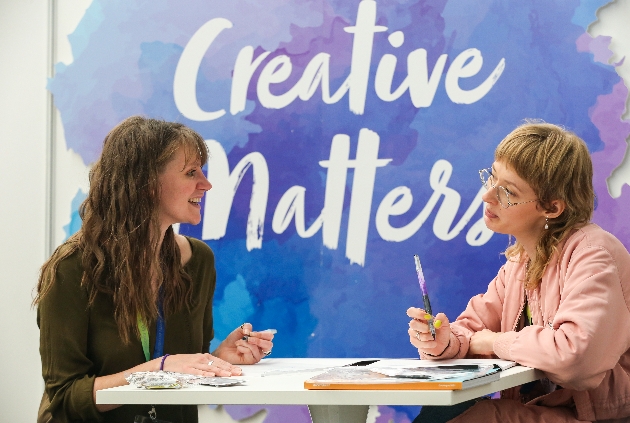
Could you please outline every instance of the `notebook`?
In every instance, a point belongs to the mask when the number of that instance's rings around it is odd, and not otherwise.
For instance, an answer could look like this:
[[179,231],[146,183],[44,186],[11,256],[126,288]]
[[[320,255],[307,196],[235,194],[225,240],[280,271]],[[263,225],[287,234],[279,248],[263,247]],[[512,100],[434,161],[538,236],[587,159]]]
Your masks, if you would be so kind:
[[382,360],[366,367],[338,367],[330,369],[305,381],[303,386],[307,389],[336,390],[456,390],[465,389],[489,383],[499,379],[501,370],[514,366],[515,363],[504,360],[449,360],[437,361],[415,360]]

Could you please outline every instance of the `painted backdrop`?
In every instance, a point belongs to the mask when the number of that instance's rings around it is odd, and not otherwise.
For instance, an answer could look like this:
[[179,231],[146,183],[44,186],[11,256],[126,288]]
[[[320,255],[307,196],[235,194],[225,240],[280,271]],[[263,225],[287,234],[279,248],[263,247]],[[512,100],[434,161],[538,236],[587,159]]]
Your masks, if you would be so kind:
[[[490,166],[496,144],[526,117],[564,125],[584,138],[593,154],[598,202],[594,220],[630,246],[630,226],[624,218],[630,208],[628,191],[612,199],[605,180],[623,159],[630,123],[620,120],[628,90],[609,62],[608,38],[593,38],[585,32],[603,1],[520,2],[444,0],[353,0],[184,1],[94,0],[70,39],[74,61],[71,65],[58,64],[49,86],[61,116],[67,147],[80,155],[86,167],[97,160],[105,134],[122,119],[137,114],[181,122],[197,130],[206,139],[212,157],[206,169],[213,188],[204,199],[202,225],[181,225],[179,232],[205,240],[216,252],[218,279],[215,305],[216,343],[245,320],[259,329],[277,328],[274,357],[416,357],[408,341],[406,309],[421,302],[412,256],[420,255],[434,309],[455,318],[471,296],[483,291],[501,265],[508,238],[488,231],[483,224],[479,169]],[[307,421],[307,414],[300,408],[270,410],[265,422]],[[380,420],[410,421],[418,408],[380,407]],[[65,229],[69,235],[80,226],[76,210],[86,193],[78,191],[73,206],[73,217]],[[233,418],[247,418],[256,408],[232,407]]]

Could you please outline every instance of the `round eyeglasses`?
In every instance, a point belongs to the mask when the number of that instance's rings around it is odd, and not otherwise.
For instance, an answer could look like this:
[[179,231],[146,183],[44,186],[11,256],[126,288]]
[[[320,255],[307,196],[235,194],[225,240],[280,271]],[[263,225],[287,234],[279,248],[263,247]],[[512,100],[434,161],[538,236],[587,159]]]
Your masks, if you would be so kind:
[[506,209],[512,206],[533,202],[538,201],[538,199],[531,200],[527,201],[514,203],[510,201],[510,196],[509,192],[505,187],[501,186],[496,186],[493,181],[492,169],[488,168],[489,169],[483,169],[479,171],[480,178],[483,185],[488,191],[491,188],[496,189],[496,193],[498,201],[501,206]]

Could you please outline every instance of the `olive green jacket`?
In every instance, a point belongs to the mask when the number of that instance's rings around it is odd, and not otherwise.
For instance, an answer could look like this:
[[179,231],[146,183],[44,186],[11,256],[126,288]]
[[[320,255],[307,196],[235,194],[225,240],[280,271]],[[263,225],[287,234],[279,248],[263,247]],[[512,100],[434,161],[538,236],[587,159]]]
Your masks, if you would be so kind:
[[[37,320],[40,331],[40,351],[45,390],[50,400],[49,410],[56,422],[102,422],[133,423],[135,415],[148,415],[151,405],[125,405],[104,413],[97,411],[93,399],[93,385],[96,377],[114,374],[131,368],[144,362],[145,358],[140,339],[133,339],[126,345],[122,342],[115,319],[112,297],[99,294],[90,307],[86,288],[80,285],[83,271],[81,263],[81,253],[78,251],[59,263],[55,282],[38,307]],[[213,252],[204,242],[188,237],[192,250],[192,256],[183,269],[192,277],[193,301],[191,309],[184,309],[167,317],[165,323],[164,353],[172,354],[209,352],[209,345],[213,335],[212,303],[216,280],[216,275]],[[197,422],[197,406],[156,406],[158,419],[176,422]],[[154,322],[149,329],[151,352],[154,346],[156,326]]]

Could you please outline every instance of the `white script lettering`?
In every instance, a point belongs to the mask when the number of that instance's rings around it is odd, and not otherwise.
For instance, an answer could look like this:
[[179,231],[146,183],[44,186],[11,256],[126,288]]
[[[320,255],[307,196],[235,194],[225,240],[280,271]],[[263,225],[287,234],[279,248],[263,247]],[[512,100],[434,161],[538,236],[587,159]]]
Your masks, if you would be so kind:
[[[391,160],[378,157],[380,138],[376,132],[364,128],[359,131],[356,158],[350,159],[350,137],[344,133],[333,136],[329,159],[320,161],[320,165],[327,170],[324,203],[321,213],[307,228],[305,213],[306,188],[298,185],[293,186],[284,193],[276,206],[272,221],[272,230],[279,234],[285,232],[294,220],[297,234],[303,238],[310,238],[322,229],[323,245],[333,250],[338,248],[347,178],[349,168],[354,170],[348,217],[348,226],[345,256],[352,262],[364,266],[377,168],[386,166]],[[208,178],[214,186],[206,195],[202,233],[202,240],[218,240],[225,235],[230,211],[236,191],[246,171],[251,168],[253,172],[253,185],[246,234],[247,251],[262,248],[263,231],[269,188],[269,170],[265,159],[260,153],[254,152],[247,155],[230,171],[225,151],[217,141],[207,140],[211,161],[208,167]],[[408,224],[399,228],[392,227],[388,217],[405,214],[412,205],[413,197],[409,188],[405,186],[395,188],[384,196],[377,210],[375,223],[377,231],[383,240],[394,242],[401,242],[410,238],[419,230],[432,212],[440,198],[445,197],[437,212],[433,225],[433,232],[437,238],[446,241],[454,239],[463,229],[483,204],[481,197],[483,190],[479,191],[457,224],[453,227],[454,220],[461,204],[461,195],[447,185],[454,168],[447,160],[438,160],[433,166],[429,178],[429,184],[434,191],[420,213]],[[481,246],[489,240],[493,232],[487,229],[482,217],[470,227],[466,236],[467,243],[472,246]]]
[[206,193],[202,233],[202,239],[207,240],[220,239],[225,235],[229,216],[235,193],[246,171],[251,167],[253,171],[253,183],[250,204],[250,212],[248,217],[246,233],[246,247],[249,252],[255,248],[259,250],[262,246],[263,231],[269,188],[269,175],[267,163],[262,154],[256,152],[250,153],[239,162],[232,172],[230,172],[226,153],[218,142],[214,140],[205,140],[213,164],[208,167],[208,179],[213,183],[213,188]]
[[[375,34],[387,31],[388,27],[376,25],[376,0],[362,0],[358,6],[356,24],[344,29],[353,36],[352,52],[349,75],[332,96],[330,86],[330,55],[324,52],[318,53],[311,59],[297,82],[283,93],[273,94],[271,86],[287,82],[294,68],[288,55],[276,55],[262,67],[256,86],[256,94],[261,105],[270,109],[280,109],[288,106],[298,98],[303,101],[309,100],[320,86],[323,103],[330,104],[338,102],[349,92],[349,111],[361,116],[365,110],[370,68]],[[374,82],[375,92],[381,100],[389,102],[396,100],[408,91],[413,105],[418,108],[431,106],[448,58],[447,54],[441,54],[430,73],[428,67],[426,50],[421,48],[413,51],[407,56],[407,75],[397,89],[392,92],[392,84],[398,58],[393,54],[385,54],[379,61]],[[199,70],[202,60],[208,49],[223,30],[232,28],[232,22],[223,18],[216,18],[207,22],[191,37],[180,58],[176,69],[173,88],[175,103],[182,115],[191,120],[198,121],[217,120],[225,114],[225,109],[210,112],[202,110],[197,101],[196,87]],[[472,104],[483,98],[497,82],[505,67],[505,59],[501,59],[489,76],[478,86],[469,90],[461,89],[459,80],[477,75],[482,68],[483,58],[480,50],[469,48],[456,56],[445,75],[445,91],[452,102],[459,104]],[[245,46],[239,52],[234,65],[230,99],[230,112],[233,116],[245,110],[249,85],[256,71],[271,52],[264,52],[254,59],[254,46]],[[389,43],[396,49],[404,43],[404,34],[399,30],[388,36]]]
[[[401,242],[413,236],[424,223],[435,207],[441,196],[445,197],[434,220],[433,229],[435,236],[445,242],[456,237],[477,211],[484,204],[481,198],[486,188],[481,188],[460,220],[454,228],[449,231],[460,207],[461,197],[457,191],[447,186],[453,170],[451,163],[445,160],[438,160],[433,166],[430,174],[429,181],[431,187],[434,191],[420,213],[408,224],[399,228],[392,227],[389,222],[389,216],[397,216],[406,213],[412,205],[413,197],[409,188],[405,186],[398,187],[389,192],[382,201],[377,210],[375,223],[379,234],[386,241]],[[474,226],[474,233],[467,237],[467,242],[471,245],[484,245],[494,233],[486,228],[481,217],[482,227]]]

